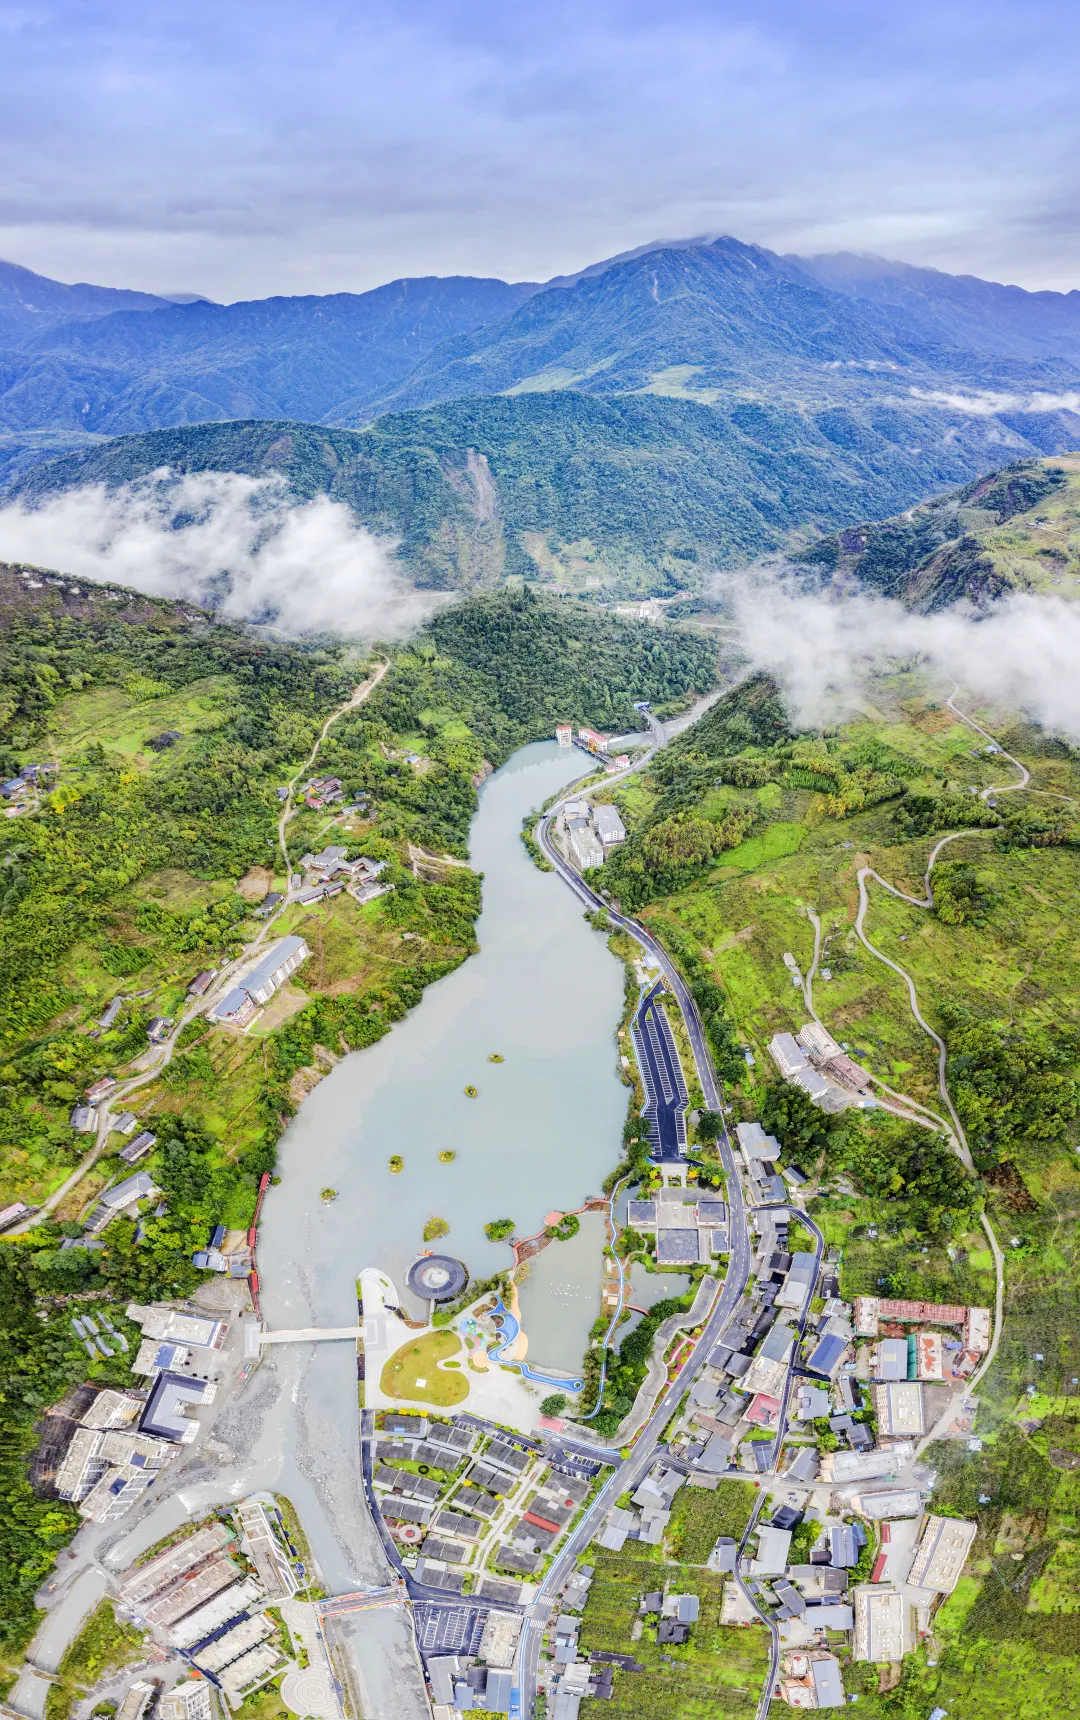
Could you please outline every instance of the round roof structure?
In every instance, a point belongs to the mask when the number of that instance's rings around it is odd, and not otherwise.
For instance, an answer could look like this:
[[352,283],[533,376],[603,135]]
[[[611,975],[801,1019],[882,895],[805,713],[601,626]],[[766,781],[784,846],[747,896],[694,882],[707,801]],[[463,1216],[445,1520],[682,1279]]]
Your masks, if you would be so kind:
[[467,1268],[455,1258],[443,1255],[427,1254],[416,1260],[406,1273],[406,1285],[420,1299],[435,1302],[451,1300],[463,1290],[468,1282]]

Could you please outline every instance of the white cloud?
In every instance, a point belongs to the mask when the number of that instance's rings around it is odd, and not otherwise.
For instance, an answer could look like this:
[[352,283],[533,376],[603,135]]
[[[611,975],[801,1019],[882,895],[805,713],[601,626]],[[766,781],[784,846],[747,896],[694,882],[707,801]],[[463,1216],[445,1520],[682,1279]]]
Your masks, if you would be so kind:
[[252,478],[230,473],[174,474],[165,469],[116,490],[95,484],[49,497],[38,505],[11,504],[0,509],[0,559],[54,568],[93,582],[113,581],[153,595],[186,598],[206,603],[232,618],[266,622],[289,634],[328,631],[350,636],[394,638],[414,630],[430,605],[402,581],[391,562],[388,548],[357,522],[348,506],[325,498],[296,504],[279,477]]
[[910,393],[912,397],[931,405],[976,416],[993,416],[1004,413],[1043,414],[1062,411],[1080,414],[1080,392],[1057,393],[1037,391],[1022,394],[984,390],[965,393],[937,390],[911,389]]
[[741,651],[752,669],[766,670],[777,678],[794,721],[805,728],[826,725],[857,708],[860,693],[876,666],[920,658],[931,668],[954,678],[974,701],[1024,711],[1051,732],[1080,743],[1080,604],[1060,598],[1017,593],[995,604],[988,614],[979,616],[959,608],[928,616],[912,614],[895,601],[873,596],[808,593],[778,575],[765,585],[746,582],[728,591]]

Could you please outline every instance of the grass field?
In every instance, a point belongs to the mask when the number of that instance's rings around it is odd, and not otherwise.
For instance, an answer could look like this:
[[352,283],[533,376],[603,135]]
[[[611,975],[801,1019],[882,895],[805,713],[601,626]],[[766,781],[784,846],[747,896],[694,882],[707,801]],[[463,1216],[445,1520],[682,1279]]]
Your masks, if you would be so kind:
[[[755,1711],[766,1669],[768,1636],[763,1628],[736,1629],[720,1627],[719,1619],[724,1580],[704,1571],[594,1549],[595,1574],[583,1617],[580,1640],[583,1651],[604,1650],[634,1655],[646,1670],[641,1673],[616,1670],[613,1701],[586,1705],[585,1712],[615,1720],[731,1720],[749,1720]],[[688,1644],[657,1646],[655,1619],[635,1642],[631,1634],[643,1592],[664,1587],[665,1582],[677,1592],[698,1594],[701,1615]]]
[[443,1364],[461,1354],[461,1342],[453,1332],[437,1331],[402,1346],[384,1365],[381,1378],[381,1388],[388,1396],[449,1408],[461,1402],[468,1396],[469,1386],[463,1375],[447,1371]]
[[46,1720],[64,1720],[74,1705],[108,1673],[139,1660],[149,1639],[149,1634],[117,1619],[113,1603],[105,1599],[91,1614],[65,1652],[58,1667],[58,1682],[49,1689],[46,1700]]
[[721,1480],[714,1492],[685,1485],[676,1496],[669,1531],[669,1542],[677,1559],[691,1565],[704,1565],[717,1539],[725,1535],[740,1541],[753,1507],[756,1491],[752,1484],[735,1480]]

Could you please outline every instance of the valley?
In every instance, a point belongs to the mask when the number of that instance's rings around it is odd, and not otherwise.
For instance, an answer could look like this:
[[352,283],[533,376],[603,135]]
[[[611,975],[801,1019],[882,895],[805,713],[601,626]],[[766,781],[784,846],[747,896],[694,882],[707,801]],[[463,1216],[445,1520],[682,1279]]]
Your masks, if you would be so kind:
[[[289,503],[338,502],[431,608],[406,640],[279,637],[269,606],[248,625],[192,603],[17,563],[0,566],[0,760],[8,842],[0,866],[0,1131],[4,1560],[15,1575],[0,1624],[0,1677],[26,1720],[82,1720],[135,1689],[149,1628],[171,1679],[182,1672],[172,1639],[126,1599],[131,1557],[257,1503],[311,1610],[277,1616],[269,1588],[193,1645],[215,1700],[261,1720],[368,1720],[470,1709],[525,1717],[753,1715],[853,1698],[880,1720],[1046,1713],[1075,1680],[1071,1593],[1080,1420],[1080,1017],[1075,926],[1080,800],[1076,746],[994,692],[973,696],[918,651],[872,664],[836,720],[797,720],[791,687],[743,660],[731,605],[735,569],[766,594],[776,569],[822,605],[885,596],[918,617],[991,616],[1080,591],[1079,349],[1068,295],[1027,295],[847,258],[793,259],[727,240],[652,249],[545,286],[455,277],[318,300],[117,305],[76,288],[9,305],[3,526],[97,486],[119,495],[204,472],[272,482]],[[243,1537],[244,1579],[268,1584]]]

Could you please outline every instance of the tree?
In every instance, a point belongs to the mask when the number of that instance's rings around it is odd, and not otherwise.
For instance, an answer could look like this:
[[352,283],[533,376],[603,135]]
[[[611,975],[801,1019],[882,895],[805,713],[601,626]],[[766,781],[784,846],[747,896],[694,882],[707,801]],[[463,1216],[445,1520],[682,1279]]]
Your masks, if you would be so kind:
[[508,1239],[513,1233],[515,1229],[515,1220],[504,1218],[485,1223],[484,1231],[487,1238],[494,1242]]
[[723,1132],[723,1119],[720,1113],[709,1110],[705,1110],[700,1113],[697,1125],[697,1135],[700,1142],[714,1144],[720,1139]]
[[549,1395],[542,1400],[540,1408],[543,1415],[551,1417],[559,1417],[568,1406],[570,1399],[564,1394],[556,1392]]
[[547,1234],[554,1239],[563,1240],[569,1240],[578,1234],[580,1227],[580,1220],[575,1213],[567,1213],[559,1222],[547,1228]]

